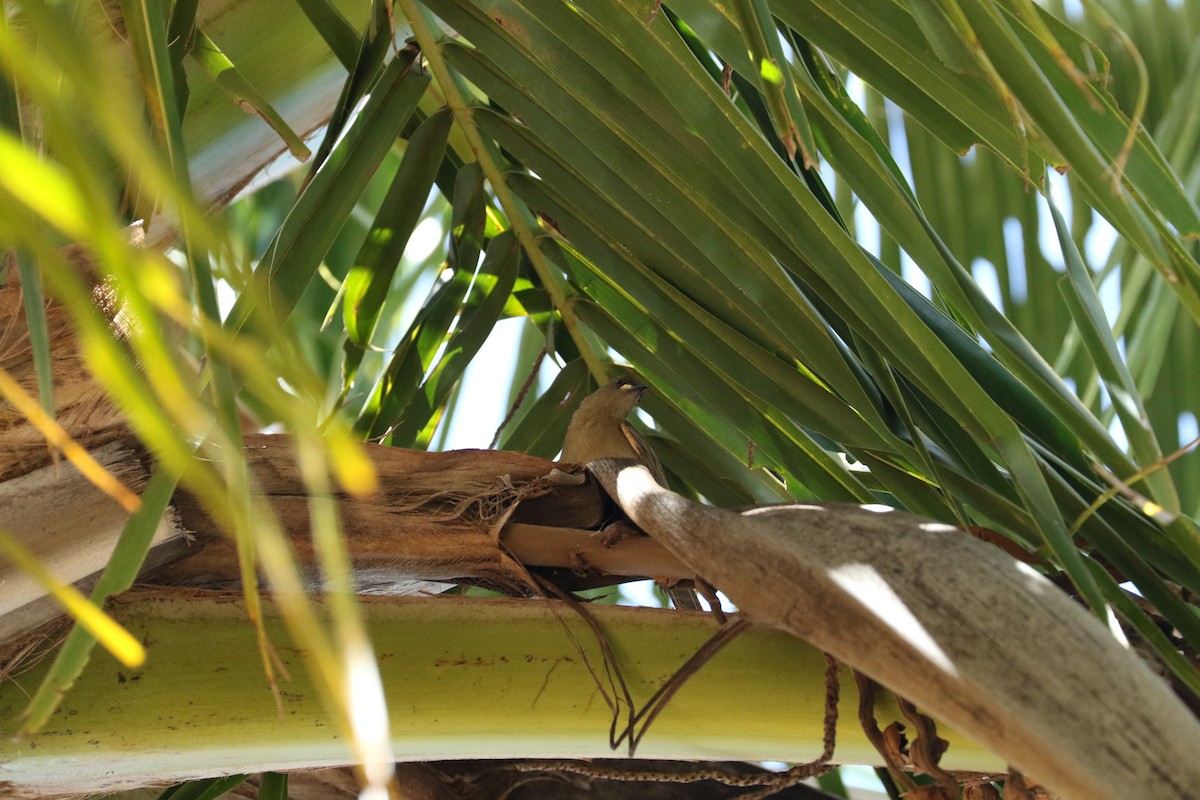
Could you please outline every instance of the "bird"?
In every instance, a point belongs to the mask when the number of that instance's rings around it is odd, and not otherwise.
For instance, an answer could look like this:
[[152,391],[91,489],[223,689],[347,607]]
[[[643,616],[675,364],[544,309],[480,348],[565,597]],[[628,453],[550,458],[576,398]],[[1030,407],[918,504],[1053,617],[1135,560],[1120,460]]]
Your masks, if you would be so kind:
[[601,387],[583,400],[571,418],[563,443],[562,456],[564,461],[581,464],[602,458],[627,458],[636,460],[646,467],[659,485],[666,487],[666,478],[659,460],[642,435],[626,420],[649,387],[626,377],[619,377]]
[[[628,377],[618,377],[602,386],[582,401],[570,420],[562,448],[562,461],[580,464],[603,458],[632,458],[645,466],[659,485],[666,487],[667,483],[664,471],[658,458],[645,439],[627,419],[649,387]],[[692,610],[703,610],[693,589],[681,587],[670,587],[667,591],[676,607]]]

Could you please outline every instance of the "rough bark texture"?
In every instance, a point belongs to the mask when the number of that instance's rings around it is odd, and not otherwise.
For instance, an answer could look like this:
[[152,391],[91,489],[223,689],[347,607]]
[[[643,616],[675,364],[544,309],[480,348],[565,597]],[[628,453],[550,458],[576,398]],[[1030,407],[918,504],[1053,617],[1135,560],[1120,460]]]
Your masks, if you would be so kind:
[[[127,428],[119,411],[95,382],[85,367],[75,344],[74,330],[68,310],[57,304],[48,302],[45,307],[50,341],[56,421],[88,450],[127,436]],[[24,295],[15,266],[7,272],[7,284],[0,288],[0,366],[32,397],[38,397],[37,377],[24,307]],[[0,482],[35,470],[50,463],[53,457],[42,434],[6,400],[0,397]],[[98,286],[94,291],[99,306],[110,311],[110,318],[115,315],[107,288]],[[70,251],[71,260],[84,270],[88,268],[86,256],[82,252]]]
[[[637,577],[690,578],[694,574],[653,540],[625,523],[607,533],[600,529],[620,517],[594,482],[557,471],[563,465],[524,454],[500,451],[461,451],[433,453],[363,444],[379,475],[381,490],[368,498],[341,494],[336,499],[359,590],[365,594],[400,595],[444,591],[450,583],[471,583],[517,594],[529,594],[528,569],[566,588],[610,585]],[[58,576],[88,591],[109,557],[127,519],[127,513],[65,461],[0,483],[0,520]],[[160,528],[140,580],[146,584],[219,589],[241,585],[235,542],[211,520],[196,498],[181,489]],[[311,542],[309,508],[304,486],[286,436],[248,435],[245,453],[254,487],[274,508],[312,590],[320,591],[319,568]],[[6,590],[0,598],[0,644],[59,617],[62,609],[12,564],[0,568]],[[135,492],[141,491],[150,474],[150,458],[135,440],[126,438],[100,446],[91,453],[101,465]]]
[[[520,562],[532,567],[544,563],[518,552],[516,562],[500,545],[506,520],[521,521],[520,549],[533,551],[561,528],[572,529],[572,537],[548,548],[558,555],[547,566],[571,563],[568,545],[579,544],[581,530],[598,527],[606,514],[602,495],[593,482],[575,483],[550,477],[559,464],[524,454],[500,451],[458,451],[437,453],[364,445],[379,474],[381,490],[371,497],[338,496],[338,505],[360,592],[371,594],[406,594],[428,588],[427,583],[466,580],[511,591],[528,590]],[[299,561],[315,589],[318,585],[316,560],[310,539],[308,497],[285,436],[247,436],[245,456],[256,488],[275,508]],[[204,512],[196,498],[180,492],[176,504],[182,525],[193,534],[193,552],[186,558],[155,573],[154,582],[214,588],[236,586],[238,572],[235,545]]]

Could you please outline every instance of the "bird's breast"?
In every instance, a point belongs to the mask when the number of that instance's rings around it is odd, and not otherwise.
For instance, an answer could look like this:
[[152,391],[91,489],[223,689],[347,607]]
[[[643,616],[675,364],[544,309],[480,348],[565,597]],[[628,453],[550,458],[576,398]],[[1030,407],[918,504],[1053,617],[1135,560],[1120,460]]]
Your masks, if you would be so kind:
[[623,431],[621,422],[614,420],[573,420],[569,427],[564,441],[562,459],[567,462],[583,464],[601,458],[641,458],[641,454],[636,451]]

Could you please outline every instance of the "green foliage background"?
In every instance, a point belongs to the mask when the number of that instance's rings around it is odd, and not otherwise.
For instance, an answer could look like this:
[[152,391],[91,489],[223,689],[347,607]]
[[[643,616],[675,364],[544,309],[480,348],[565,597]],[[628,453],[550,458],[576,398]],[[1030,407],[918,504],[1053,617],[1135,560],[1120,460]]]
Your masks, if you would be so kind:
[[[1036,5],[1028,0],[843,0],[538,3],[503,0],[400,0],[395,7],[303,0],[256,11],[272,25],[232,24],[216,5],[127,0],[116,6],[9,2],[0,41],[0,239],[9,267],[74,310],[90,366],[161,461],[165,481],[186,480],[284,585],[293,569],[266,525],[250,525],[247,478],[236,463],[217,468],[200,455],[237,448],[238,407],[299,438],[316,496],[337,481],[369,489],[346,443],[354,436],[425,449],[486,402],[507,410],[544,349],[545,392],[525,396],[499,445],[553,457],[578,396],[613,373],[614,354],[655,386],[647,401],[654,443],[677,489],[723,506],[794,499],[888,502],[949,523],[989,528],[1028,552],[1102,616],[1110,605],[1185,687],[1197,691],[1200,469],[1192,455],[1163,463],[1195,434],[1200,212],[1195,201],[1200,171],[1200,5],[1116,0]],[[145,324],[121,344],[89,308],[86,288],[57,247],[85,243],[135,316],[175,327],[195,363],[178,361],[162,324]],[[498,325],[521,325],[514,370],[483,398],[455,393],[483,344]],[[276,182],[255,178],[264,156],[243,146],[271,124],[273,148],[308,160]],[[338,642],[362,641],[349,599],[316,658],[335,696]],[[146,219],[151,248],[130,248],[122,225]],[[328,522],[323,552],[334,567],[342,556],[335,523]],[[433,252],[414,252],[415,229],[443,232]],[[49,358],[35,312],[29,335],[45,366]],[[996,272],[998,299],[980,288],[986,261]],[[141,559],[135,550],[113,569],[132,575]],[[929,281],[924,294],[904,281],[919,270]],[[1099,287],[1116,288],[1120,303],[1100,303]],[[1088,242],[1113,230],[1112,252]]]

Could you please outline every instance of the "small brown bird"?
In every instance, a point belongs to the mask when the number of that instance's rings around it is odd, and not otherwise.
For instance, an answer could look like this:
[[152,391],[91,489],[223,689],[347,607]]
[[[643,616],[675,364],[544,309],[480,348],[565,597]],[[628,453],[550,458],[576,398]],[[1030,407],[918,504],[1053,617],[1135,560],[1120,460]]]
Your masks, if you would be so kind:
[[[666,487],[665,473],[657,457],[644,438],[626,419],[633,410],[648,387],[622,376],[606,384],[583,400],[570,421],[562,449],[562,461],[583,464],[602,458],[627,458],[636,460],[646,467],[659,485]],[[670,587],[668,593],[676,607],[694,610],[703,610],[693,589],[681,587]]]
[[570,421],[563,445],[562,456],[564,461],[581,464],[602,458],[634,458],[648,468],[657,483],[666,487],[665,475],[658,459],[643,437],[626,419],[648,387],[622,376],[606,384],[583,400]]

